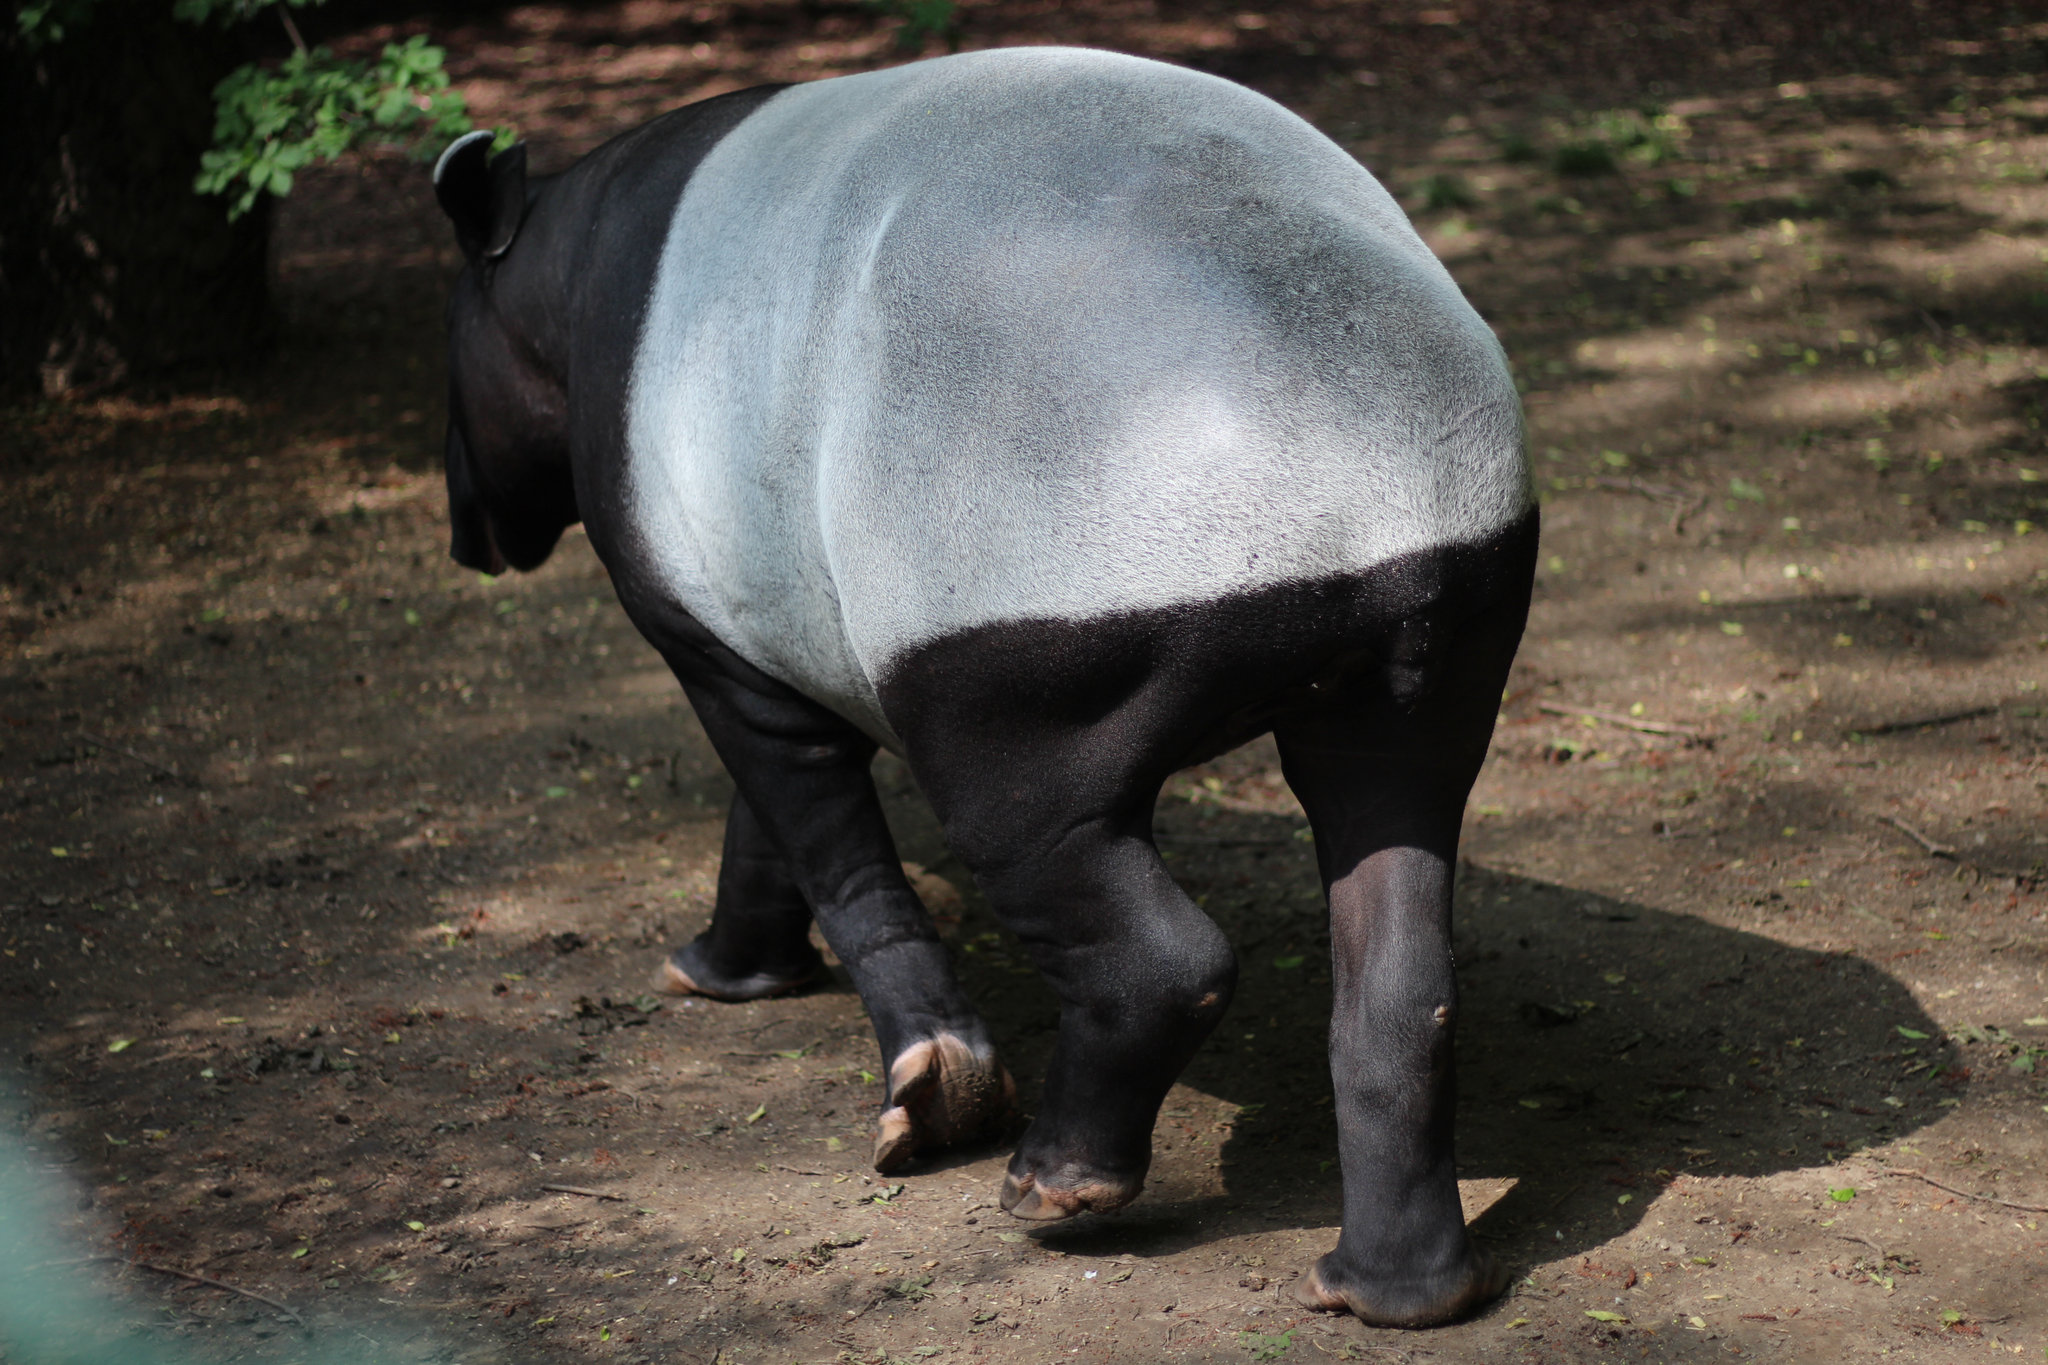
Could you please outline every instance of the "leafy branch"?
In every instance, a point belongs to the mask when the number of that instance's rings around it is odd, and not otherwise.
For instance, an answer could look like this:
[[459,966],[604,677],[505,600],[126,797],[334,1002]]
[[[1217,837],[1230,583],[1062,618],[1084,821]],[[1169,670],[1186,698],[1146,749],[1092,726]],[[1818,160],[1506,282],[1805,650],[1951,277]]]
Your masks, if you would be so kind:
[[[290,12],[325,0],[172,0],[175,18],[191,24],[250,22],[266,10],[274,10],[292,44],[292,53],[271,67],[253,63],[237,68],[216,86],[213,146],[202,155],[194,190],[228,197],[231,220],[248,212],[261,194],[287,195],[297,172],[315,161],[330,161],[368,140],[431,150],[472,129],[463,95],[451,88],[443,50],[420,36],[385,46],[375,61],[346,61],[325,47],[308,47]],[[32,48],[59,41],[91,19],[97,0],[26,0],[17,10],[18,29]]]
[[261,193],[288,194],[296,172],[316,160],[330,161],[365,140],[443,144],[473,127],[461,94],[449,87],[442,50],[416,35],[403,44],[387,44],[376,62],[343,61],[325,47],[294,51],[272,70],[250,65],[233,72],[215,88],[216,116],[213,147],[203,154],[195,188],[202,193],[232,195],[230,218],[249,211]]

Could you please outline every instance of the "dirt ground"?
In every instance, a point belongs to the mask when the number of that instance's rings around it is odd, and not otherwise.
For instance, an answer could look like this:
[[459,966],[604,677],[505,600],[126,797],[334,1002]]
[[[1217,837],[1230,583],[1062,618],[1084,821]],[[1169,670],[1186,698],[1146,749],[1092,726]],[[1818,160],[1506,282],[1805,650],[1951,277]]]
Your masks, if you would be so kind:
[[[963,7],[963,44],[1060,40],[1145,51],[1251,81],[1317,120],[1395,189],[1504,342],[1522,380],[1545,505],[1543,563],[1531,627],[1468,822],[1460,900],[1462,1160],[1474,1232],[1519,1271],[1511,1295],[1466,1325],[1398,1334],[1298,1310],[1288,1283],[1334,1240],[1339,1195],[1324,1046],[1328,940],[1304,827],[1264,743],[1172,780],[1158,818],[1170,865],[1239,946],[1241,997],[1165,1107],[1148,1191],[1125,1214],[1035,1233],[993,1207],[1006,1151],[978,1150],[885,1182],[865,1166],[879,1059],[850,989],[736,1007],[647,995],[658,961],[708,921],[729,784],[663,666],[629,628],[579,533],[536,575],[484,581],[444,557],[438,311],[455,258],[418,166],[374,155],[305,179],[282,219],[279,346],[259,371],[81,396],[0,413],[0,1018],[10,1091],[0,1110],[39,1177],[74,1193],[50,1254],[120,1297],[96,1329],[206,1358],[688,1362],[1639,1361],[2048,1358],[2048,440],[2048,5],[1536,6],[1037,4]],[[663,107],[722,90],[894,61],[890,22],[854,4],[624,2],[455,14],[434,25],[482,119],[518,124],[545,170]],[[951,858],[901,763],[876,762],[897,834],[1029,1101],[1050,1049],[1054,1005]]]

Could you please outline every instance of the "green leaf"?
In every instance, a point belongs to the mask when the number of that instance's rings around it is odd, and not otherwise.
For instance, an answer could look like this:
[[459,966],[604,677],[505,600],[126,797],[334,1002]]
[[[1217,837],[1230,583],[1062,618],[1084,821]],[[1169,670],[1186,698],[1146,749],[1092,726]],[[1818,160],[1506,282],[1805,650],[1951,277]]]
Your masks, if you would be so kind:
[[120,1053],[132,1046],[135,1040],[128,1038],[118,1038],[110,1042],[107,1046],[108,1053]]
[[1852,1201],[1857,1197],[1857,1190],[1852,1187],[1842,1187],[1838,1188],[1830,1188],[1827,1192],[1829,1198],[1834,1202],[1845,1203]]
[[[246,213],[261,194],[288,194],[296,171],[316,161],[330,161],[364,142],[404,145],[419,153],[435,150],[472,127],[461,94],[450,88],[442,51],[418,34],[403,44],[387,44],[374,62],[343,60],[326,47],[294,52],[273,66],[246,65],[233,71],[216,86],[213,146],[203,154],[195,188],[202,193],[230,196],[230,218]],[[221,11],[242,19],[273,0],[178,0],[179,16],[196,22]]]
[[1273,960],[1273,965],[1276,969],[1289,970],[1301,967],[1305,959],[1303,956],[1296,955],[1277,958]]
[[18,29],[32,51],[47,43],[61,41],[68,29],[81,26],[90,18],[95,0],[31,0],[17,11]]
[[416,1232],[425,1232],[426,1226],[422,1221],[414,1220],[407,1220],[405,1226],[409,1229]]
[[569,793],[569,788],[562,786],[552,786],[545,789],[544,795],[550,799],[557,799],[566,797]]
[[751,1113],[745,1116],[744,1122],[749,1125],[754,1124],[766,1115],[767,1107],[764,1103]]
[[1244,1331],[1239,1334],[1239,1345],[1251,1351],[1253,1361],[1276,1360],[1287,1354],[1293,1344],[1293,1330],[1275,1335],[1268,1335],[1253,1331]]
[[1898,1034],[1905,1038],[1913,1040],[1926,1040],[1930,1034],[1901,1025],[1895,1027]]
[[301,1246],[291,1251],[291,1259],[298,1259],[303,1258],[310,1253],[310,1246]]
[[1623,1315],[1605,1310],[1584,1310],[1584,1315],[1590,1318],[1603,1323],[1626,1323],[1630,1321]]
[[600,1341],[610,1341],[612,1333],[608,1325],[601,1328],[599,1336]]

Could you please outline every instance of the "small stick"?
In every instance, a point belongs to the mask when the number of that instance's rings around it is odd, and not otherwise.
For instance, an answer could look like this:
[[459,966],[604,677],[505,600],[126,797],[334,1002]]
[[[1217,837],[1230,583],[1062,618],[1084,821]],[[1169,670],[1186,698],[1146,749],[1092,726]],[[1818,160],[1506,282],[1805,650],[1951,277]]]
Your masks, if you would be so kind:
[[1905,821],[1889,815],[1881,815],[1877,817],[1880,821],[1899,830],[1921,845],[1930,856],[1954,860],[1958,857],[1954,848],[1936,842]]
[[2034,1206],[2001,1199],[1991,1196],[1970,1193],[1938,1181],[1917,1170],[1899,1169],[1889,1169],[1882,1173],[1887,1176],[1918,1179],[1946,1192],[1965,1198],[1988,1203],[2020,1211],[2039,1213],[2048,1213],[2048,1206]]
[[1680,738],[1692,744],[1705,744],[1706,736],[1696,729],[1665,723],[1639,719],[1631,716],[1589,708],[1568,706],[1548,702],[1538,703],[1538,710],[1544,713],[1566,717],[1588,717],[1609,724],[1637,731]]
[[825,1171],[804,1169],[778,1163],[777,1169],[787,1172],[810,1176],[824,1176],[831,1173]]
[[185,785],[198,786],[197,780],[186,776],[174,767],[156,762],[90,731],[79,729],[74,732],[81,739],[103,750],[111,752],[165,775]]
[[1883,1247],[1871,1239],[1851,1234],[1835,1234],[1837,1239],[1858,1243],[1868,1247],[1877,1253],[1879,1257],[1879,1266],[1877,1267],[1880,1272],[1884,1270],[1888,1255]]
[[1630,492],[1658,501],[1690,502],[1694,500],[1694,496],[1676,488],[1655,484],[1636,478],[1625,479],[1610,477],[1602,477],[1595,480],[1597,486],[1615,491]]
[[1599,478],[1594,481],[1597,486],[1617,491],[1635,493],[1655,501],[1671,504],[1673,508],[1669,526],[1673,534],[1682,533],[1685,520],[1691,513],[1704,505],[1706,500],[1703,495],[1689,494],[1681,490],[1636,479]]
[[1878,736],[1951,724],[1992,714],[1998,709],[1994,706],[1986,705],[1950,713],[1944,713],[1917,718],[1886,722],[1870,727],[1852,727],[1847,733],[1867,736]]
[[621,1202],[628,1202],[625,1196],[610,1192],[561,1184],[546,1183],[539,1187],[544,1191]]
[[271,1297],[203,1275],[151,1262],[114,1255],[99,1255],[85,1259],[115,1262],[185,1280],[232,1293],[265,1304],[293,1321],[303,1330],[308,1329],[305,1321],[285,1304]]
[[[800,1060],[822,1045],[824,1039],[817,1039],[802,1047],[783,1051],[760,1052],[740,1051],[726,1051],[721,1055],[733,1057],[760,1059],[781,1058],[787,1060]],[[786,1054],[791,1052],[799,1055],[793,1057]]]

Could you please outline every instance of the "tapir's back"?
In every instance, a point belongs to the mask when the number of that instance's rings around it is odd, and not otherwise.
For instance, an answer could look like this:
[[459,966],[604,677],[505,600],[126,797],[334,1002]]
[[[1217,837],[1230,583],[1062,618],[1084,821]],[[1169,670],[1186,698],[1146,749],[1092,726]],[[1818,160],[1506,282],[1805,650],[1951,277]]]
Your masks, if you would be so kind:
[[1007,49],[793,88],[770,99],[706,157],[683,194],[655,285],[631,380],[628,474],[635,534],[682,605],[751,662],[886,737],[875,685],[910,649],[1003,620],[1079,620],[1221,599],[1284,583],[1352,574],[1410,551],[1476,541],[1522,517],[1529,499],[1516,394],[1494,339],[1379,185],[1342,151],[1273,102],[1218,79],[1136,59],[1065,49]]

